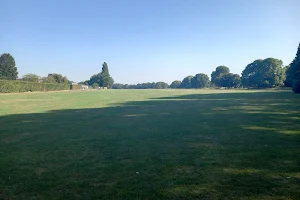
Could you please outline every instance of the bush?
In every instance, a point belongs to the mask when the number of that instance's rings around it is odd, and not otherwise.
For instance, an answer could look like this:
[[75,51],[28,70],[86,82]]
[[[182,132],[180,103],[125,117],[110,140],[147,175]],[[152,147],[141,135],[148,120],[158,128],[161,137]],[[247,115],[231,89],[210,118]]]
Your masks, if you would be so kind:
[[300,80],[296,80],[295,82],[294,80],[293,87],[293,91],[296,93],[300,93]]
[[35,91],[50,91],[65,90],[69,90],[70,88],[71,87],[67,84],[61,84],[43,83],[29,82],[25,81],[7,80],[0,80],[0,93],[11,93]]

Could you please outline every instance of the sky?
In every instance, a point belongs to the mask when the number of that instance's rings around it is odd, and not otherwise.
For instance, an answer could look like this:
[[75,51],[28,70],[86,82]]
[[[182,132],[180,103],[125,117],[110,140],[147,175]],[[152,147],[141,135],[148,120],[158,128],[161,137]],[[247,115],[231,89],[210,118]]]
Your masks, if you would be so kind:
[[5,0],[0,0],[1,9],[0,16],[1,27],[0,34],[0,53],[10,53],[15,59],[20,77],[28,73],[34,73],[40,76],[45,76],[49,73],[59,73],[76,82],[87,80],[94,74],[100,73],[103,62],[107,62],[111,75],[117,83],[131,84],[162,81],[169,83],[175,80],[180,80],[189,75],[204,73],[209,76],[217,66],[224,65],[230,68],[231,72],[240,74],[247,65],[257,59],[272,57],[281,59],[286,66],[294,59],[300,40],[300,0],[294,0],[129,0]]

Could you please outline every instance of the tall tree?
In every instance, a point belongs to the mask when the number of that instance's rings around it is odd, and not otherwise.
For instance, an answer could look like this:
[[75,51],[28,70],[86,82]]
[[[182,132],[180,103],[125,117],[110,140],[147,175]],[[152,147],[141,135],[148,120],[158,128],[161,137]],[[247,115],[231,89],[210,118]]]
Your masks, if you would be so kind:
[[292,83],[293,91],[296,93],[300,93],[300,44],[299,44],[295,59],[293,61],[290,65],[290,67],[288,68],[286,73],[288,78],[290,79]]
[[210,82],[209,78],[206,74],[200,73],[201,74],[196,74],[191,80],[191,84],[192,88],[205,88],[210,86]]
[[18,77],[18,73],[14,58],[9,54],[7,53],[5,53],[0,56],[0,79],[5,79],[14,80]]
[[188,77],[184,78],[180,86],[180,88],[191,88],[192,87],[191,82],[191,81],[193,77],[194,76],[186,76]]
[[181,81],[177,80],[176,80],[172,82],[170,86],[170,88],[179,88],[181,84]]
[[266,58],[268,59],[260,60],[262,59],[256,60],[252,63],[248,64],[242,73],[242,80],[243,86],[247,87],[266,88],[274,87],[279,86],[283,86],[283,83],[285,79],[285,75],[284,70],[282,67],[282,61],[278,59],[272,58]]
[[228,74],[230,71],[228,67],[224,66],[218,66],[215,71],[212,72],[211,77],[211,83],[216,86],[221,87],[222,87],[221,82],[221,77],[224,75]]
[[102,66],[102,71],[100,73],[96,74],[93,75],[88,82],[88,85],[93,85],[95,83],[102,87],[112,88],[114,81],[110,75],[109,72],[108,67],[106,62],[104,62]]
[[35,82],[39,82],[40,78],[38,75],[34,74],[27,74],[23,76],[22,79],[24,81]]
[[114,82],[113,78],[110,76],[107,64],[105,61],[102,66],[101,78],[100,81],[99,85],[104,87],[111,88],[112,88],[112,86]]

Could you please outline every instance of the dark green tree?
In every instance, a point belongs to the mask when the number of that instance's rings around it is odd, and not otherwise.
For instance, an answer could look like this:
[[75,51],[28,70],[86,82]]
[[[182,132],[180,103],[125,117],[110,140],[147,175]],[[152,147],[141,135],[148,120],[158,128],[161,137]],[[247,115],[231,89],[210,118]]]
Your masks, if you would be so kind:
[[176,80],[172,82],[170,86],[170,88],[179,88],[181,84],[181,81],[177,80]]
[[155,89],[156,83],[154,82],[152,82],[150,86],[150,88]]
[[295,93],[300,93],[300,80],[295,80],[293,83],[293,88],[292,88]]
[[0,79],[14,80],[17,79],[18,75],[18,73],[14,58],[9,54],[7,53],[5,53],[0,56]]
[[192,88],[205,88],[210,86],[210,82],[209,78],[206,74],[200,73],[201,74],[196,74],[191,80],[191,84]]
[[34,74],[27,74],[23,76],[22,79],[24,81],[35,82],[39,82],[40,78],[38,75]]
[[146,88],[149,89],[151,89],[151,83],[149,82],[146,83]]
[[191,81],[193,77],[194,76],[186,76],[188,77],[184,78],[180,86],[180,88],[191,88],[192,87],[191,82]]
[[224,66],[218,66],[215,71],[212,72],[211,77],[211,81],[212,85],[219,87],[222,87],[221,82],[221,77],[224,75],[228,74],[230,71],[228,67]]
[[282,61],[278,59],[272,58],[266,58],[268,59],[260,60],[262,59],[256,60],[252,63],[248,64],[242,73],[242,82],[243,86],[247,87],[264,88],[268,88],[280,86],[283,86],[285,78],[285,75],[284,70],[282,67]]
[[85,85],[89,85],[89,80],[85,80],[87,81],[82,81],[77,84]]
[[114,82],[113,78],[110,76],[107,64],[105,61],[102,66],[102,71],[100,75],[101,75],[101,79],[100,80],[99,85],[103,87],[112,88],[112,86]]
[[167,83],[163,82],[158,82],[155,84],[155,88],[158,89],[165,89],[169,88],[169,85]]
[[295,59],[293,61],[290,65],[290,66],[287,70],[286,74],[288,79],[289,79],[289,84],[291,84],[295,93],[300,93],[300,44],[299,44]]
[[162,83],[162,87],[163,89],[167,89],[170,88],[169,84],[165,82],[160,82]]
[[289,65],[287,66],[286,66],[283,68],[285,72],[286,76],[286,78],[284,82],[284,86],[287,87],[292,87],[293,85],[293,78],[291,73],[289,73],[290,65]]
[[219,81],[221,86],[224,87],[232,88],[236,88],[240,87],[241,83],[241,80],[240,75],[236,74],[229,73],[224,75],[220,78],[220,80]]
[[97,73],[99,74],[96,74],[92,76],[91,77],[89,81],[88,80],[88,85],[92,86],[94,83],[97,83],[99,86],[102,82],[101,78],[102,80],[101,73]]
[[88,85],[92,85],[91,86],[95,83],[102,87],[112,88],[114,81],[110,75],[109,72],[108,67],[106,62],[104,62],[102,66],[102,70],[101,73],[95,74],[92,76],[91,77],[89,81],[88,80]]

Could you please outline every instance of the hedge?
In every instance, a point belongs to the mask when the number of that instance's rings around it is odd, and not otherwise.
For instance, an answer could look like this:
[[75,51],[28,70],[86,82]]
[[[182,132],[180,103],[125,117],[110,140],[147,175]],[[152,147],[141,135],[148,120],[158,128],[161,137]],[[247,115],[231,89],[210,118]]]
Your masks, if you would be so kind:
[[70,85],[70,89],[73,90],[80,90],[82,86],[83,85],[77,84],[79,85]]
[[62,84],[44,83],[40,83],[23,81],[11,80],[0,80],[0,93],[13,93],[22,92],[45,91],[51,91],[64,90],[68,90],[70,89],[70,85],[66,84]]

